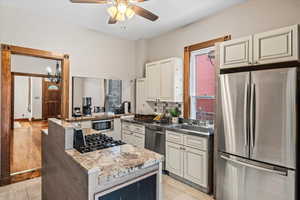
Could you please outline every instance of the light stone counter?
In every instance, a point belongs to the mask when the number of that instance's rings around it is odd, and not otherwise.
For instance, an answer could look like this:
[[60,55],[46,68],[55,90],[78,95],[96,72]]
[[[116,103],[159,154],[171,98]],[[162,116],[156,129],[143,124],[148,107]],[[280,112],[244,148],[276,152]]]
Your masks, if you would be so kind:
[[[127,185],[154,175],[156,176],[157,194],[157,200],[161,200],[161,182],[162,162],[163,156],[154,152],[142,148],[138,148],[128,144],[82,154],[73,148],[73,140],[74,126],[70,123],[55,119],[49,119],[49,123],[48,134],[42,134],[42,171],[43,175],[42,184],[42,194],[43,200],[62,199],[98,200],[101,195],[111,192],[121,187],[126,187]],[[84,129],[85,134],[92,134],[96,130],[90,129]]]

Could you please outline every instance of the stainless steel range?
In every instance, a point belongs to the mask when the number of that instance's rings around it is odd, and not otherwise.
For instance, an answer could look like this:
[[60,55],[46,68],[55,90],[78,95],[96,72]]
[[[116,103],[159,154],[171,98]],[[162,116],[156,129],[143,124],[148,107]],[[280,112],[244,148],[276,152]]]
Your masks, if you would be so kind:
[[98,133],[88,135],[84,135],[82,129],[75,129],[74,132],[74,148],[80,152],[81,153],[87,153],[89,152],[103,149],[117,146],[125,144],[125,143],[119,140],[115,140],[111,137],[104,135],[106,134]]

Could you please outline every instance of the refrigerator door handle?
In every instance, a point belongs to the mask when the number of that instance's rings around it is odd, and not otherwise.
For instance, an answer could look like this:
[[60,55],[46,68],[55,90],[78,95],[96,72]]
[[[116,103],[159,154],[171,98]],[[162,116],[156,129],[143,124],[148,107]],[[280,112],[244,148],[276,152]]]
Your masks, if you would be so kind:
[[255,84],[251,84],[251,89],[250,106],[250,128],[251,142],[251,146],[252,150],[254,149],[255,145],[255,121],[256,119],[255,120],[256,115],[255,117],[256,102],[255,97],[256,99],[255,94],[256,94],[255,89],[256,89]]
[[253,168],[259,170],[268,172],[277,174],[283,176],[288,176],[288,174],[287,170],[282,171],[273,169],[270,169],[258,166],[243,162],[244,161],[241,161],[227,157],[228,156],[221,155],[221,158],[234,163],[247,167]]
[[248,145],[249,138],[248,129],[248,109],[249,101],[248,103],[249,95],[249,85],[247,82],[245,86],[245,90],[244,107],[244,129],[245,139],[244,143],[245,147],[248,147],[249,143]]

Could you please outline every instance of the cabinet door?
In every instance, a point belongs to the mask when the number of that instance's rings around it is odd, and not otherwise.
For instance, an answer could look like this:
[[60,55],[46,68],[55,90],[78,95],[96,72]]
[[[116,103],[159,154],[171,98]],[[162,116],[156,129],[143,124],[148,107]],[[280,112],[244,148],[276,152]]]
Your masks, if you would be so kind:
[[200,150],[195,149],[187,147],[185,147],[184,156],[184,178],[192,182],[204,187],[207,187],[208,173],[208,169],[207,171],[208,166],[208,162],[207,153]]
[[121,140],[121,122],[120,118],[115,118],[114,121],[114,128],[112,136],[114,140]]
[[144,135],[138,133],[134,133],[133,137],[134,135],[134,145],[138,147],[143,148],[145,147],[145,141],[144,143],[145,139]]
[[162,101],[173,101],[174,99],[174,83],[175,63],[171,60],[167,61],[163,61],[160,65],[161,69],[161,83],[160,98],[158,98]]
[[254,35],[254,58],[255,64],[262,64],[282,62],[288,61],[299,60],[298,45],[299,47],[298,38],[298,25],[294,25],[296,26],[287,27],[275,30]]
[[252,36],[242,38],[228,41],[221,43],[220,48],[220,68],[225,68],[240,67],[252,65],[253,57],[252,40]]
[[154,101],[158,99],[160,95],[161,76],[160,64],[153,64],[151,65],[147,65],[146,69],[147,83],[147,100],[152,101]]
[[146,85],[147,80],[145,79],[139,79],[137,80],[136,89],[136,113],[139,114],[152,114],[151,109],[151,108],[146,101],[147,101],[147,89]]
[[128,144],[134,145],[135,141],[134,143],[133,132],[128,131],[124,130],[122,132],[122,141]]
[[176,144],[167,142],[166,145],[166,170],[172,173],[181,177],[183,177],[183,146],[181,145]]
[[136,113],[139,114],[144,114],[143,111],[143,105],[145,98],[145,80],[143,79],[138,79],[136,82]]

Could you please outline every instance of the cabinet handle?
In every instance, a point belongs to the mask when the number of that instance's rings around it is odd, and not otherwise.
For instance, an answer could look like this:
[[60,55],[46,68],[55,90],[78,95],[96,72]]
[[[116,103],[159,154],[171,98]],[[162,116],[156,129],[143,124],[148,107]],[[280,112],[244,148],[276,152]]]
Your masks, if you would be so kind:
[[249,62],[247,63],[251,65],[252,63],[253,62]]
[[255,61],[254,64],[259,64],[259,62],[257,61]]

